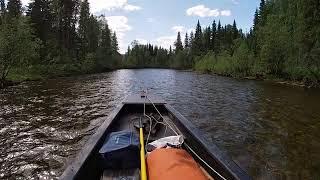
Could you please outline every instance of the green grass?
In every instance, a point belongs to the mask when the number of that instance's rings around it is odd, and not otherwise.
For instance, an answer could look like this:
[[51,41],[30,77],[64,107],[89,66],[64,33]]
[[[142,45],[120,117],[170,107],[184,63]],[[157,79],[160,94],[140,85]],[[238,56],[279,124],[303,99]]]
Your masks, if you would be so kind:
[[76,75],[81,74],[88,73],[88,71],[84,71],[82,67],[72,64],[55,64],[53,65],[37,65],[25,67],[15,67],[10,70],[7,79],[11,81],[18,82],[29,80],[40,80],[54,77],[58,77]]

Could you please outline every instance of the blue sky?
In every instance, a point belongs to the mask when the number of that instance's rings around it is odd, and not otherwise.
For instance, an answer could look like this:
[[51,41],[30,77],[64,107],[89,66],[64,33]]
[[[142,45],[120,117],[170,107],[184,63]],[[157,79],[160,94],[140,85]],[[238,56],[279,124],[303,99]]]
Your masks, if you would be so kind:
[[[192,0],[89,0],[91,12],[97,15],[104,14],[110,27],[117,32],[121,53],[124,53],[130,43],[136,39],[141,43],[151,43],[163,46],[167,48],[172,45],[176,37],[177,31],[181,31],[184,35],[186,31],[190,32],[194,28],[199,18],[202,27],[208,26],[214,20],[221,20],[222,24],[232,23],[235,18],[238,26],[245,31],[248,31],[252,25],[255,8],[259,6],[260,0],[204,0],[200,1]],[[23,4],[26,5],[29,0],[22,0]]]

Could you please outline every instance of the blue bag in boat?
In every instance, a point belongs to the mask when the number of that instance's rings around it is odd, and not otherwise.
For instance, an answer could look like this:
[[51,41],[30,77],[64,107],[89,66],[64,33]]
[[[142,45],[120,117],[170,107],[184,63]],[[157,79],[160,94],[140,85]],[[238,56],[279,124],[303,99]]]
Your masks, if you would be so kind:
[[135,133],[126,131],[121,131],[119,132],[114,132],[109,135],[103,145],[99,152],[102,155],[103,165],[105,169],[124,169],[139,168],[140,166],[140,142],[138,137]]

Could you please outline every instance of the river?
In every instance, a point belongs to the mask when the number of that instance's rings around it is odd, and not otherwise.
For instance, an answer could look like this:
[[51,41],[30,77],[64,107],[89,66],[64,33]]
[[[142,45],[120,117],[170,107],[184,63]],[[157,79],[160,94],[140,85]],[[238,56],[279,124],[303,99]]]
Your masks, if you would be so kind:
[[128,94],[135,93],[148,88],[151,93],[161,96],[204,132],[208,141],[214,143],[229,155],[255,179],[316,179],[320,177],[320,90],[309,90],[265,82],[245,80],[239,80],[214,75],[200,74],[193,72],[159,69],[144,69],[142,70],[119,70],[107,73],[55,79],[35,82],[25,82],[19,85],[0,90],[0,179],[55,179],[60,176],[66,166],[79,151],[86,141],[95,131],[108,115]]

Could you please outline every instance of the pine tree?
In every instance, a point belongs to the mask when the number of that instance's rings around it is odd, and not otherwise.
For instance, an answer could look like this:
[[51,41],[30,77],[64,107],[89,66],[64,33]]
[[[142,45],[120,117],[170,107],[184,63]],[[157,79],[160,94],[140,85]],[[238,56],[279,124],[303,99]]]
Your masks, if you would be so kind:
[[89,4],[88,0],[83,0],[83,1],[80,6],[80,10],[79,25],[78,32],[80,40],[80,53],[82,54],[81,57],[83,58],[87,52],[88,51],[89,41],[89,36],[88,38],[89,33],[88,30],[89,32],[90,11]]
[[58,43],[61,49],[66,50],[72,58],[75,48],[77,47],[76,44],[77,35],[76,31],[76,27],[78,20],[79,4],[80,6],[79,0],[65,0],[61,1],[52,1],[55,3],[53,7],[54,7],[55,19],[55,26],[57,34]]
[[253,30],[255,32],[256,32],[258,28],[260,20],[259,14],[259,10],[257,8],[254,15]]
[[21,16],[22,11],[21,7],[22,9],[22,5],[21,0],[8,0],[7,8],[8,12],[9,18],[16,18],[20,16]]
[[205,29],[205,30],[203,34],[203,48],[206,53],[210,48],[211,40],[211,30],[210,26],[206,28]]
[[45,58],[49,52],[54,50],[49,48],[51,47],[48,47],[48,42],[53,31],[52,26],[53,17],[50,8],[50,4],[48,0],[33,0],[29,5],[27,10],[26,15],[30,17],[31,25],[37,38],[41,40],[42,45],[40,49],[40,60],[43,61],[48,60]]
[[217,29],[216,25],[216,21],[214,19],[212,26],[211,38],[211,42],[210,45],[211,43],[210,48],[211,50],[215,51],[215,48],[216,34]]
[[193,54],[196,55],[201,55],[201,54],[203,51],[202,34],[202,29],[199,21],[199,19],[196,27],[196,30],[193,44],[192,49]]
[[88,30],[88,35],[87,33],[88,41],[88,53],[92,53],[96,52],[97,49],[99,44],[99,39],[101,31],[100,29],[100,25],[97,19],[92,15],[91,15],[89,19]]
[[235,19],[232,26],[232,36],[233,40],[238,38],[239,37],[239,33]]
[[180,32],[178,32],[177,39],[177,41],[176,39],[174,46],[175,44],[175,50],[177,54],[178,52],[183,50],[183,46],[181,38]]
[[266,21],[266,13],[265,8],[266,4],[265,0],[261,0],[259,10],[259,16],[258,14],[259,20],[261,25],[264,26]]
[[47,41],[48,39],[48,35],[49,37],[52,30],[51,28],[52,26],[52,15],[50,11],[50,5],[48,1],[46,0],[35,0],[29,4],[28,9],[26,15],[30,17],[32,25],[35,31],[36,36],[39,37],[44,45]]
[[185,37],[184,41],[185,49],[188,49],[190,47],[189,44],[189,39],[187,31]]
[[112,50],[111,45],[111,34],[110,30],[108,26],[108,24],[105,24],[103,29],[101,33],[101,39],[100,48],[103,49],[105,54],[107,55],[111,54]]
[[[111,33],[107,23],[106,23],[103,28],[101,32],[101,40],[98,49],[97,56],[98,62],[97,64],[99,69],[102,70],[106,69],[107,68],[111,68],[113,62],[111,58],[112,58],[112,50],[111,37]],[[107,61],[108,60],[110,61]]]
[[5,14],[6,10],[5,4],[5,0],[0,0],[0,15],[3,16]]
[[217,30],[215,44],[215,52],[218,53],[219,53],[221,49],[221,45],[223,36],[223,32],[220,20],[219,19]]
[[5,1],[4,0],[0,0],[0,26],[5,20],[5,16],[6,12]]
[[266,5],[265,0],[261,0],[259,10],[261,15],[263,13],[265,6]]
[[[117,54],[119,49],[118,41],[117,38],[115,30],[114,33],[112,35],[111,40],[112,52],[113,54]],[[151,48],[151,44],[149,47]]]
[[190,33],[189,44],[190,48],[194,47],[193,46],[194,40],[194,34],[192,30]]

